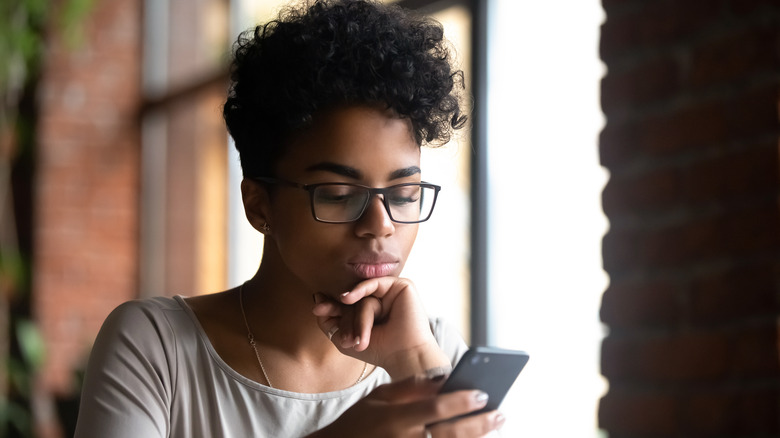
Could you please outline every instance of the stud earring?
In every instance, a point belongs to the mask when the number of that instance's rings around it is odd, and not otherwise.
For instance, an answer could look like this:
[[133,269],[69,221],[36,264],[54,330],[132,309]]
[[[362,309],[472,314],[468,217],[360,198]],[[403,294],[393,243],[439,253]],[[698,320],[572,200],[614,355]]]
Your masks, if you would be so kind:
[[270,232],[271,228],[267,223],[264,223],[261,227],[260,231],[262,234],[266,234]]

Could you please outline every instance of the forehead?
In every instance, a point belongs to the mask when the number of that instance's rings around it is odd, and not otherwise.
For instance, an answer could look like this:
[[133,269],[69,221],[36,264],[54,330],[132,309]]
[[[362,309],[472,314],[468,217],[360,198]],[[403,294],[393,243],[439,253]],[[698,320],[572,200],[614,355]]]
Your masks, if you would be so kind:
[[333,109],[326,112],[319,113],[314,117],[312,126],[292,140],[287,151],[279,161],[277,169],[280,176],[291,177],[305,177],[309,169],[320,163],[333,163],[354,168],[367,177],[377,178],[399,169],[411,166],[419,166],[420,158],[420,148],[414,139],[410,121],[395,117],[389,112],[369,106],[351,106]]

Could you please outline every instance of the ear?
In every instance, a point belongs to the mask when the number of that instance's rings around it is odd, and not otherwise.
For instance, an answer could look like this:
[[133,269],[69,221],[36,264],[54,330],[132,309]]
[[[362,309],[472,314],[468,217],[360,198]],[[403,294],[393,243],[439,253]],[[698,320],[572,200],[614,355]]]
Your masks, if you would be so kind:
[[270,215],[270,201],[268,192],[266,187],[255,181],[247,179],[242,179],[241,186],[242,199],[246,216],[249,222],[255,229],[266,235],[271,224]]

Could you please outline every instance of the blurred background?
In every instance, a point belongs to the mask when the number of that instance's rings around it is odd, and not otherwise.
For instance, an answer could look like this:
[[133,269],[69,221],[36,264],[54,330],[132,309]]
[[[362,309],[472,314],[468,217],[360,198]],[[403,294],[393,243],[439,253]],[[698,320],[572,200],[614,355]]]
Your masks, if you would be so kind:
[[[444,186],[435,216],[423,226],[404,274],[416,282],[429,313],[450,319],[470,343],[527,350],[532,357],[502,407],[508,418],[503,437],[780,437],[780,215],[778,210],[780,66],[780,4],[775,0],[691,0],[686,2],[630,0],[398,0],[402,6],[430,14],[444,25],[472,96],[471,127],[443,148],[422,150],[424,179]],[[72,435],[83,366],[101,322],[120,302],[146,296],[207,294],[238,285],[253,274],[260,259],[261,237],[244,220],[239,194],[240,168],[221,118],[230,48],[238,33],[273,17],[284,2],[270,0],[12,0],[0,3],[0,417],[0,436],[58,438]]]

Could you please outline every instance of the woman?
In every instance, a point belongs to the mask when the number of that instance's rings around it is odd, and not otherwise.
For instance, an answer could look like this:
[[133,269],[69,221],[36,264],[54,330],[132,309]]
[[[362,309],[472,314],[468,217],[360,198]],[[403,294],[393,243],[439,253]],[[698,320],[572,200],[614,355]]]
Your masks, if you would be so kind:
[[265,237],[262,262],[255,276],[236,289],[192,298],[157,298],[125,303],[109,315],[93,348],[84,387],[76,437],[209,437],[482,436],[500,427],[504,419],[498,412],[455,418],[485,406],[486,394],[476,390],[437,395],[444,377],[466,348],[453,329],[426,316],[411,280],[399,278],[421,223],[431,215],[439,187],[421,181],[420,145],[447,142],[453,129],[463,125],[458,99],[461,72],[452,71],[440,24],[406,14],[399,8],[358,0],[323,0],[283,12],[277,20],[241,36],[236,46],[231,88],[223,113],[240,154],[244,177],[241,188],[247,219]]

